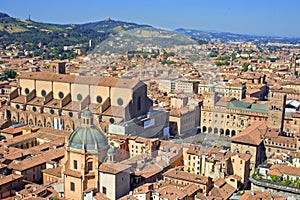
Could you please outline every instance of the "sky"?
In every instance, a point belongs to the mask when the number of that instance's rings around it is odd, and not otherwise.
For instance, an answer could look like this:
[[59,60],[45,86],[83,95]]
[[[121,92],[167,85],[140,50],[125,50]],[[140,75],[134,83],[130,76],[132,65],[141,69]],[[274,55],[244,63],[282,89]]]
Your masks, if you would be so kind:
[[248,34],[281,36],[294,37],[300,37],[300,14],[298,14],[300,6],[300,0],[25,0],[1,0],[0,5],[0,11],[8,14],[13,17],[25,19],[30,15],[32,20],[42,22],[65,24],[77,24],[104,20],[108,16],[115,20],[119,20],[151,25],[155,27],[173,30],[177,28],[184,28],[202,30],[217,31]]

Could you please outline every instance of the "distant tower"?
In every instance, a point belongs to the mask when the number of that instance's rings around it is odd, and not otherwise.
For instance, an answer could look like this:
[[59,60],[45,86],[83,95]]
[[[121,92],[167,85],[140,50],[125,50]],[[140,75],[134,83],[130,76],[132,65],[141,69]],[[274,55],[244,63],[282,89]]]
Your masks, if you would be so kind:
[[208,84],[208,91],[206,91],[203,95],[203,100],[204,98],[203,105],[205,106],[212,107],[216,106],[215,105],[217,97],[217,93],[215,91],[214,85],[212,84]]
[[89,43],[89,47],[92,47],[92,40],[90,38]]
[[291,60],[290,66],[290,70],[293,74],[295,77],[297,72],[296,66],[297,68],[296,63],[296,58],[295,54],[293,54]]
[[31,21],[31,15],[29,13],[28,21]]
[[273,96],[270,100],[268,111],[268,120],[267,122],[268,128],[278,130],[279,130],[281,134],[283,131],[284,119],[286,100],[287,96],[284,94],[285,95],[279,94],[276,95],[278,96]]
[[233,64],[233,60],[231,56],[230,58],[230,66],[234,65]]

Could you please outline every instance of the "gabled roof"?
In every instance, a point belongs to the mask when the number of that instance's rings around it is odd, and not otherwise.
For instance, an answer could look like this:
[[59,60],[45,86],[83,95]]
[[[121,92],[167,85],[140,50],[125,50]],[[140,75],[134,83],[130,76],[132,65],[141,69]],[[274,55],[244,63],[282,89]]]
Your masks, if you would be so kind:
[[263,137],[267,129],[266,122],[262,121],[259,121],[255,122],[250,126],[238,134],[238,135],[231,137],[231,142],[236,143],[248,144],[250,145],[259,146],[263,141]]
[[277,164],[273,164],[275,165],[272,165],[268,173],[268,174],[280,176],[285,175],[300,176],[300,169],[296,167],[284,165]]

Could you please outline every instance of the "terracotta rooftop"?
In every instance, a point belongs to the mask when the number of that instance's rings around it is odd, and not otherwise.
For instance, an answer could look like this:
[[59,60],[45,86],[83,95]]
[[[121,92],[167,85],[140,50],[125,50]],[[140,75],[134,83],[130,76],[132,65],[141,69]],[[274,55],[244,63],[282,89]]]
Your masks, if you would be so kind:
[[179,199],[177,200],[185,199],[187,196],[184,192],[179,189],[178,189],[174,186],[170,185],[166,185],[168,186],[165,186],[157,190],[157,194],[158,192],[159,194],[160,199]]
[[20,74],[19,79],[29,79],[34,80],[51,81],[69,83],[87,84],[92,85],[96,85],[110,87],[130,88],[132,89],[142,82],[136,79],[127,79],[108,77],[85,76],[79,76],[63,74],[57,74],[49,72],[26,72]]
[[241,181],[242,179],[243,178],[238,175],[234,174],[232,175],[230,175],[226,177],[230,179],[231,178],[232,178],[238,181]]
[[138,200],[138,198],[132,195],[128,195],[124,196],[118,199],[121,200]]
[[5,175],[0,175],[0,185],[4,185],[18,179],[20,179],[24,176],[23,175],[13,174],[9,174],[11,175],[3,176]]
[[62,172],[62,167],[57,167],[55,168],[49,168],[42,171],[43,173],[51,175],[56,177],[61,178]]
[[247,161],[251,159],[251,155],[250,154],[242,153],[238,153],[234,156],[238,156],[238,158],[239,158],[247,162]]
[[76,177],[77,178],[81,178],[82,176],[80,172],[78,171],[73,170],[69,169],[66,169],[63,173],[66,175]]
[[117,174],[123,171],[129,170],[128,169],[132,166],[128,165],[119,163],[104,163],[100,165],[99,170],[99,171],[113,174]]
[[96,200],[109,200],[109,198],[107,198],[104,194],[100,193],[96,193],[93,198]]
[[234,187],[229,184],[226,183],[220,187],[214,187],[210,190],[209,195],[209,196],[214,197],[220,198],[223,199],[229,199],[233,194],[236,190]]
[[287,197],[283,196],[275,195],[277,194],[272,194],[260,191],[245,191],[245,193],[241,196],[240,200],[253,200],[270,199],[283,200],[287,200]]
[[200,190],[200,187],[195,184],[189,184],[183,188],[182,191],[189,196],[191,196],[196,193]]
[[220,99],[216,101],[215,106],[226,107],[227,107],[230,102],[231,101],[235,98],[229,97],[221,97]]
[[153,187],[153,184],[151,183],[148,183],[144,184],[134,189],[133,194],[145,194],[151,191],[152,191]]
[[183,171],[179,168],[173,168],[164,173],[163,177],[171,177],[171,178],[183,180],[193,182],[191,183],[202,184],[207,184],[209,182],[209,178],[207,177],[195,174],[193,174]]
[[27,127],[25,124],[24,126],[16,127],[18,128],[9,127],[2,130],[0,132],[13,135],[22,133],[22,131]]
[[43,164],[47,162],[48,161],[59,158],[64,156],[64,148],[59,148],[57,149],[50,149],[50,150],[36,156],[31,157],[20,161],[14,161],[8,165],[8,168],[18,171],[23,171]]
[[269,171],[268,174],[280,176],[283,176],[284,174],[289,175],[298,176],[299,178],[300,174],[300,168],[295,167],[291,166],[275,164],[271,166]]
[[267,129],[266,122],[262,121],[258,121],[256,122],[255,122],[250,126],[245,129],[238,134],[238,135],[231,137],[231,142],[235,143],[239,143],[252,145],[256,146],[260,145],[263,141],[263,136],[265,133]]
[[222,187],[226,182],[223,178],[219,178],[212,180],[214,181],[214,185],[218,187]]
[[[156,164],[150,164],[150,163],[144,166],[141,167],[143,168],[137,168],[134,173],[135,175],[143,177],[146,179],[147,179],[163,171],[164,167],[167,165],[166,162],[161,160],[162,161],[156,161]],[[159,165],[161,166],[156,166]],[[161,163],[163,164],[160,164]]]

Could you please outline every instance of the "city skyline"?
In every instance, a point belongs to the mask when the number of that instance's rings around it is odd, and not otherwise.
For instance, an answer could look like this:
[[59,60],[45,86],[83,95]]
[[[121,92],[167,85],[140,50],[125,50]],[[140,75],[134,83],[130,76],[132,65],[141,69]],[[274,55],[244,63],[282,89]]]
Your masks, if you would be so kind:
[[10,16],[22,19],[27,19],[30,15],[32,20],[40,22],[63,24],[79,24],[104,20],[108,16],[115,20],[126,21],[141,24],[145,24],[160,28],[171,30],[178,28],[183,28],[201,30],[211,30],[221,32],[241,33],[242,34],[277,36],[296,37],[300,37],[300,28],[296,26],[297,22],[300,18],[297,14],[297,9],[300,5],[298,1],[289,0],[284,2],[279,0],[262,2],[255,0],[248,3],[232,0],[226,2],[214,0],[215,1],[200,2],[193,0],[183,2],[178,0],[171,1],[162,1],[140,2],[135,0],[125,1],[116,0],[103,2],[92,0],[87,3],[83,1],[47,1],[42,4],[38,0],[22,1],[11,0],[3,2],[0,11],[9,14]]

